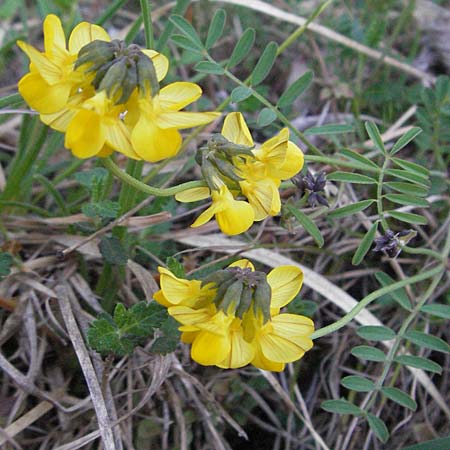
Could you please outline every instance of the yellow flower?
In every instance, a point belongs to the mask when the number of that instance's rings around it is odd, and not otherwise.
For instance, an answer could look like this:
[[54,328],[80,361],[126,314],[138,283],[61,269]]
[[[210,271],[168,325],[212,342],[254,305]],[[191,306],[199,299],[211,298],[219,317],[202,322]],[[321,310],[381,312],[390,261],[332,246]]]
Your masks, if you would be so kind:
[[17,42],[20,48],[26,53],[30,60],[30,73],[26,74],[19,82],[18,86],[20,94],[31,107],[44,114],[49,114],[57,112],[67,104],[69,97],[85,80],[83,73],[72,70],[79,51],[83,46],[94,40],[110,41],[109,37],[105,30],[99,26],[83,22],[77,25],[71,33],[67,47],[64,33],[60,20],[57,16],[51,14],[46,17],[43,23],[45,52],[40,52],[30,45],[22,41]]
[[[289,179],[300,171],[304,163],[303,153],[293,142],[289,141],[289,129],[283,128],[280,133],[262,144],[259,148],[253,149],[254,159],[246,157],[235,158],[235,165],[237,169],[237,174],[244,180],[239,183],[242,192],[254,209],[256,222],[269,216],[273,216],[279,213],[281,208],[281,203],[278,188],[281,180]],[[250,132],[241,113],[235,112],[227,115],[222,130],[222,135],[233,143],[250,146],[254,145]]]
[[203,212],[195,221],[191,226],[198,227],[207,223],[215,216],[218,225],[222,232],[229,235],[236,235],[244,232],[250,228],[254,221],[254,210],[247,202],[240,200],[236,200],[226,185],[222,184],[218,190],[209,191],[209,188],[198,188],[185,191],[176,195],[177,200],[185,202],[190,202],[200,200],[211,195],[212,201],[212,205]]
[[[309,318],[294,314],[280,313],[280,309],[288,304],[299,292],[303,279],[303,272],[295,266],[283,266],[273,269],[266,277],[271,289],[270,302],[270,319],[264,319],[264,313],[253,305],[247,305],[247,309],[241,317],[235,312],[241,299],[235,299],[225,312],[217,306],[216,294],[222,288],[213,282],[206,282],[203,287],[201,280],[183,280],[176,277],[168,270],[159,267],[161,275],[161,290],[155,294],[155,300],[168,308],[168,313],[181,323],[182,341],[192,344],[191,357],[201,365],[215,365],[222,368],[236,368],[251,364],[261,369],[273,371],[282,371],[287,363],[300,359],[313,345],[310,337],[314,330],[314,324]],[[261,279],[250,277],[252,272],[260,278],[262,272],[254,272],[254,265],[247,260],[240,260],[229,266],[227,275],[238,273],[238,277],[247,277],[247,281]],[[233,272],[238,267],[238,272]]]
[[181,147],[182,137],[178,130],[203,125],[216,119],[221,114],[214,112],[186,112],[180,110],[195,101],[201,96],[202,90],[197,84],[188,82],[174,82],[161,89],[158,95],[152,98],[135,96],[131,97],[128,103],[128,113],[126,117],[126,123],[132,128],[131,139],[134,151],[140,158],[150,162],[156,162],[176,155]]

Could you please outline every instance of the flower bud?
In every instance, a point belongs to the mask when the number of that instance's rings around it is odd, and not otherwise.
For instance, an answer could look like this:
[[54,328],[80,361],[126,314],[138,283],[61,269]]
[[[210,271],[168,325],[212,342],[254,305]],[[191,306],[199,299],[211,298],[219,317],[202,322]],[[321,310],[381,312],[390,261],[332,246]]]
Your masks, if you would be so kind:
[[226,313],[235,311],[238,304],[239,304],[244,285],[242,279],[238,279],[232,283],[228,288],[225,293],[220,303],[219,307]]
[[254,291],[254,311],[256,316],[259,310],[263,313],[264,322],[266,322],[270,319],[270,310],[271,292],[271,288],[267,281],[267,280],[264,274],[264,279],[262,276],[258,281]]

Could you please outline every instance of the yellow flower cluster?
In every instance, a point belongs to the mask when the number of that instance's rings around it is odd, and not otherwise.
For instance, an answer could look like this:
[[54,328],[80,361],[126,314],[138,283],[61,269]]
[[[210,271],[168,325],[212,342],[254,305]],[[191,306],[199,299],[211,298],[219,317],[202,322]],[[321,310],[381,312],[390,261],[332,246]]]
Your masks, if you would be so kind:
[[[227,280],[221,284],[214,282],[180,279],[167,269],[159,267],[161,290],[154,295],[155,300],[167,308],[170,315],[181,323],[182,341],[192,344],[191,357],[201,365],[213,365],[223,368],[239,368],[249,364],[265,370],[274,371],[282,371],[287,363],[300,359],[313,345],[311,338],[315,324],[308,318],[297,314],[280,313],[280,309],[290,303],[300,290],[303,279],[303,272],[295,266],[281,266],[274,269],[267,275],[255,271],[253,265],[250,261],[243,259],[232,264],[220,275]],[[268,286],[266,307],[264,298],[258,290],[264,285]]]
[[[109,90],[95,85],[101,71],[111,63],[96,67],[94,61],[76,65],[86,46],[93,43],[112,43],[108,33],[99,26],[84,22],[77,25],[73,30],[66,46],[66,39],[59,18],[49,14],[44,21],[44,53],[21,40],[17,43],[30,59],[30,71],[19,81],[19,91],[27,103],[40,113],[41,120],[54,129],[65,133],[65,145],[77,157],[107,156],[115,150],[131,158],[154,162],[176,155],[181,146],[182,138],[178,130],[209,123],[221,114],[212,112],[186,112],[180,110],[198,99],[202,92],[198,85],[188,82],[177,82],[169,84],[157,92],[137,87],[128,95],[117,95],[125,91],[125,86]],[[168,72],[168,61],[165,56],[149,49],[138,50],[140,56],[145,55],[159,83]],[[117,79],[129,83],[124,77],[127,61],[123,57],[116,71]],[[99,51],[98,56],[101,62],[102,55]]]
[[[217,174],[214,179],[215,188],[197,188],[184,191],[176,195],[176,199],[182,202],[192,202],[211,197],[212,205],[201,214],[191,226],[198,227],[208,222],[214,215],[221,231],[229,235],[236,235],[244,232],[256,221],[260,221],[269,216],[275,216],[280,212],[281,202],[278,189],[281,182],[294,176],[302,169],[304,162],[303,153],[294,143],[289,140],[289,130],[285,127],[277,135],[263,143],[260,147],[253,149],[250,156],[245,154],[233,157],[233,164],[235,173],[240,179],[238,184],[232,184],[230,179]],[[254,147],[254,143],[247,125],[241,113],[233,112],[226,116],[222,130],[222,136],[232,143],[249,147]],[[238,200],[244,196],[246,200]]]

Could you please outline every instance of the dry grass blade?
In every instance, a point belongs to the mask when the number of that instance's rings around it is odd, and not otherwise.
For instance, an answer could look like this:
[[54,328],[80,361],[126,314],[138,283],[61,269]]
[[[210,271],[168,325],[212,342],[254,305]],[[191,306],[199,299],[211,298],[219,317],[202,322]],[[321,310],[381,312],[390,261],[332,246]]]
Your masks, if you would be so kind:
[[110,418],[97,376],[77,323],[70,304],[68,288],[64,285],[60,285],[55,288],[66,327],[87,383],[97,417],[100,432],[105,449],[110,450],[114,450],[118,449],[115,441]]
[[[36,406],[3,430],[8,436],[8,437],[12,438],[25,429],[53,408],[52,404],[46,401],[43,401]],[[0,446],[5,443],[6,439],[0,436]]]
[[[224,253],[233,254],[239,252],[241,255],[262,263],[270,267],[276,267],[282,265],[293,265],[301,268],[304,273],[304,284],[323,296],[346,312],[348,312],[359,303],[359,302],[336,285],[327,280],[326,278],[305,266],[273,251],[264,249],[258,249],[246,250],[246,244],[241,241],[226,238],[219,235],[210,235],[202,236],[198,235],[193,237],[186,237],[177,239],[180,243],[201,248],[213,248]],[[429,393],[444,412],[450,419],[450,410],[447,403],[431,380],[422,369],[407,368]],[[362,325],[383,325],[382,322],[366,309],[363,309],[354,319]],[[391,344],[387,341],[382,342],[386,347],[390,348]]]

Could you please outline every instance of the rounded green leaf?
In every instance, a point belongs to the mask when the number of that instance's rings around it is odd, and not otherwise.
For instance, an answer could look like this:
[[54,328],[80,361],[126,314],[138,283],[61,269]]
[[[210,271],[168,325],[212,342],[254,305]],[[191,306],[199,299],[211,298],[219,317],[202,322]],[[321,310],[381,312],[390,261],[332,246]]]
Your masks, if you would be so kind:
[[[409,298],[404,288],[400,288],[385,294],[390,296],[401,306],[408,311],[412,311],[412,306]],[[386,287],[391,285],[395,283],[395,280],[391,277],[383,272],[375,272],[375,277],[382,287]]]
[[404,135],[399,138],[390,151],[391,155],[395,154],[403,148],[419,134],[423,131],[421,129],[417,127],[413,127],[413,128],[407,131]]
[[224,73],[224,68],[218,64],[214,62],[206,61],[199,61],[194,67],[195,70],[202,73],[215,74],[220,75]]
[[437,363],[426,358],[417,356],[409,355],[400,355],[395,358],[395,361],[401,364],[425,370],[431,372],[441,374],[442,372],[442,367]]
[[365,125],[366,130],[370,138],[375,146],[381,153],[386,154],[386,151],[379,131],[375,123],[371,122],[366,122]]
[[304,228],[307,232],[307,233],[311,235],[316,242],[319,248],[324,245],[324,240],[317,225],[305,214],[301,211],[291,205],[287,205],[287,208],[291,214],[295,217]]
[[379,171],[379,169],[378,165],[366,157],[356,152],[349,149],[342,149],[340,152],[342,155],[351,160],[369,168],[376,169]]
[[324,135],[341,134],[355,131],[353,125],[345,124],[329,124],[321,126],[312,127],[304,131],[304,135]]
[[367,232],[361,241],[352,259],[352,265],[359,265],[362,261],[369,250],[375,238],[378,226],[378,222],[375,222]]
[[386,357],[383,351],[379,349],[364,345],[359,346],[355,347],[351,350],[351,354],[360,359],[365,360],[379,362],[385,361]]
[[252,95],[252,89],[242,86],[237,86],[231,93],[231,100],[233,103],[237,103],[242,101],[246,99],[250,96]]
[[384,387],[380,390],[386,397],[404,407],[414,411],[417,409],[417,404],[414,399],[413,399],[407,394],[401,390],[397,388],[393,387]]
[[265,48],[253,71],[251,75],[251,85],[255,86],[262,82],[266,78],[272,67],[275,62],[277,55],[278,45],[272,41]]
[[327,181],[335,181],[351,183],[360,184],[375,184],[378,182],[374,178],[364,175],[356,173],[347,172],[341,171],[337,171],[327,175]]
[[429,207],[428,201],[422,198],[417,197],[405,194],[387,194],[383,196],[388,200],[401,205],[410,206],[425,207]]
[[329,213],[329,217],[334,218],[339,218],[351,215],[361,211],[369,207],[375,200],[363,200],[337,209]]
[[257,123],[259,127],[264,127],[268,125],[274,121],[277,117],[275,112],[271,109],[269,108],[265,108],[260,111],[260,112],[257,119]]
[[222,9],[218,9],[215,13],[212,20],[208,30],[207,38],[205,44],[206,49],[210,49],[222,35],[224,29],[226,18],[226,12]]
[[400,221],[413,224],[426,225],[428,222],[426,218],[417,214],[397,211],[386,211],[390,216]]
[[412,183],[421,185],[426,187],[430,187],[430,182],[427,178],[410,171],[402,169],[387,169],[385,172],[386,174],[396,178],[408,181]]
[[293,83],[286,89],[279,99],[277,105],[280,108],[286,107],[292,104],[309,86],[315,74],[310,70],[302,75]]
[[450,348],[449,344],[442,339],[438,337],[430,335],[426,333],[418,331],[410,331],[404,334],[404,338],[419,346],[433,350],[442,352],[446,353],[450,353]]
[[418,196],[421,197],[428,195],[429,189],[419,185],[414,185],[410,183],[402,182],[387,182],[383,184],[383,185],[394,190],[405,194]]
[[368,392],[372,391],[375,387],[374,382],[368,379],[361,376],[345,376],[341,381],[341,385],[350,390],[353,390],[359,392]]
[[169,20],[181,31],[183,35],[184,35],[193,43],[200,48],[203,48],[203,45],[197,33],[190,23],[186,19],[180,15],[174,15],[170,16]]
[[363,338],[368,340],[379,341],[389,340],[394,339],[396,335],[394,331],[387,327],[383,326],[374,326],[370,325],[368,326],[363,326],[359,327],[356,331],[359,336]]
[[247,55],[253,46],[255,38],[255,29],[251,28],[246,29],[236,45],[227,64],[227,68],[231,68],[235,66],[241,62]]
[[399,166],[411,172],[414,172],[423,177],[428,178],[429,178],[430,174],[429,170],[425,167],[415,163],[398,158],[392,158],[391,160],[398,166]]
[[363,411],[359,407],[348,401],[344,399],[337,400],[328,400],[324,401],[321,405],[322,409],[332,413],[343,414],[349,414],[359,416],[363,415]]
[[421,311],[426,313],[432,315],[446,319],[450,319],[450,305],[438,304],[431,304],[427,305],[424,305],[421,309]]
[[370,428],[378,439],[384,443],[388,440],[389,436],[389,432],[383,420],[372,414],[368,413],[367,416],[367,420]]

